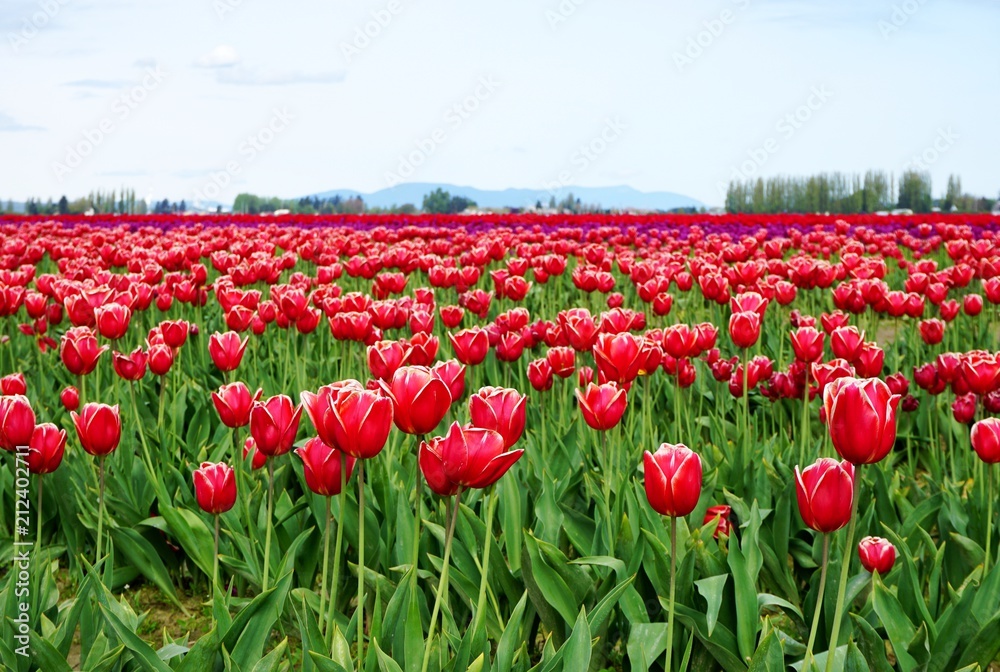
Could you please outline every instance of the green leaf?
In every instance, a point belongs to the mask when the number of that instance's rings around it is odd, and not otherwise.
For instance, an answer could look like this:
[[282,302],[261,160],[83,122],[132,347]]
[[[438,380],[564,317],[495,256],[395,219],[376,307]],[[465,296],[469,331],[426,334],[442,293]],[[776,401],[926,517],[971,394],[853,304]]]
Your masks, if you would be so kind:
[[959,662],[959,666],[966,666],[978,663],[983,669],[987,669],[1000,651],[1000,612],[985,624],[968,645],[963,652]]
[[66,660],[66,656],[62,655],[55,647],[33,630],[32,629],[29,633],[30,650],[32,657],[41,670],[48,672],[72,672],[72,668],[68,664]]
[[133,529],[119,527],[110,529],[110,533],[115,545],[125,558],[158,587],[165,596],[187,616],[187,611],[180,602],[168,571],[158,553],[148,541]]
[[171,533],[188,556],[208,577],[212,577],[213,567],[214,535],[205,522],[194,512],[184,508],[175,508],[167,506],[162,500],[160,512],[170,529]]
[[784,656],[780,641],[777,636],[776,631],[772,629],[762,640],[751,661],[749,667],[748,672],[784,672]]
[[646,672],[656,659],[662,655],[666,647],[666,641],[667,627],[665,623],[655,623],[651,624],[637,624],[632,626],[626,650],[633,671]]
[[844,672],[869,672],[869,665],[864,656],[854,642],[850,641],[847,646],[848,646],[845,664]]
[[706,615],[707,629],[707,633],[710,638],[718,619],[728,575],[723,574],[699,580],[694,582],[700,594],[705,598],[707,605]]
[[378,639],[373,639],[372,644],[377,656],[378,664],[381,672],[402,672],[402,671],[398,664],[381,649],[377,640]]
[[855,614],[850,614],[858,639],[858,646],[868,664],[869,669],[873,672],[892,672],[892,668],[887,659],[883,640],[866,620]]
[[171,672],[171,670],[164,662],[160,660],[155,651],[131,630],[125,626],[119,618],[107,607],[103,603],[98,606],[104,618],[116,635],[132,653],[135,659],[143,669],[149,672]]
[[874,588],[873,595],[874,608],[885,628],[902,672],[909,672],[917,667],[917,661],[907,651],[909,644],[916,634],[916,630],[905,614],[895,595],[886,588],[878,574],[874,574],[872,579]]
[[581,608],[572,632],[569,638],[563,646],[565,650],[564,661],[564,671],[584,671],[589,669],[592,652],[591,641],[591,632],[585,609]]
[[546,603],[557,611],[567,624],[575,621],[577,605],[572,592],[561,576],[546,563],[542,558],[535,538],[529,534],[525,534],[524,541],[524,547],[529,555],[531,566],[531,575]]
[[287,652],[288,646],[288,641],[286,637],[269,653],[252,667],[250,672],[275,672]]
[[519,634],[528,596],[526,590],[512,612],[498,643],[495,661],[495,667],[499,670],[508,670],[512,669],[513,660],[521,641]]
[[353,664],[346,668],[340,664],[325,656],[314,651],[309,651],[310,660],[316,668],[318,672],[354,672]]
[[588,615],[591,633],[600,630],[615,605],[633,582],[636,576],[632,576],[625,581],[616,585],[605,597],[601,599]]
[[226,650],[232,650],[232,660],[241,667],[248,667],[261,658],[264,645],[269,638],[272,627],[283,610],[292,579],[292,573],[289,571],[277,579],[273,587],[257,596],[237,614],[223,639]]

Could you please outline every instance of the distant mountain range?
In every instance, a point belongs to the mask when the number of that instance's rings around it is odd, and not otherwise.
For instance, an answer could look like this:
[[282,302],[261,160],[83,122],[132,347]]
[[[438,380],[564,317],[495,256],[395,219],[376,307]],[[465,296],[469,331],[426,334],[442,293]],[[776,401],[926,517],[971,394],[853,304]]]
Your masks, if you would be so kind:
[[605,209],[669,210],[680,208],[696,208],[705,207],[702,202],[684,195],[671,192],[642,192],[628,186],[598,187],[562,187],[549,191],[545,189],[521,189],[487,190],[441,183],[404,183],[370,193],[365,193],[347,189],[332,190],[310,195],[322,198],[332,198],[339,195],[343,199],[359,196],[370,206],[386,208],[410,203],[419,208],[425,195],[440,187],[454,196],[469,198],[482,208],[521,208],[534,207],[539,201],[545,208],[554,196],[557,202],[571,194],[585,204],[599,206]]

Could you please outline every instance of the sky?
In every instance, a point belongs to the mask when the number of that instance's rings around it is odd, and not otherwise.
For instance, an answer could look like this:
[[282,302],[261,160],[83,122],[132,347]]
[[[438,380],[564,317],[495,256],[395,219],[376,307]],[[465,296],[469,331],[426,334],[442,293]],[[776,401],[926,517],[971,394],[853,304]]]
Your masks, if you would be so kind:
[[643,191],[673,191],[720,206],[728,179],[823,172],[928,170],[938,195],[952,172],[960,175],[966,192],[996,197],[1000,188],[1000,2],[989,0],[374,0],[141,0],[2,0],[0,9],[0,198],[81,196],[94,189],[134,188],[140,198],[231,202],[240,191],[289,198],[332,189],[375,191],[400,182],[443,182],[489,189],[628,185]]

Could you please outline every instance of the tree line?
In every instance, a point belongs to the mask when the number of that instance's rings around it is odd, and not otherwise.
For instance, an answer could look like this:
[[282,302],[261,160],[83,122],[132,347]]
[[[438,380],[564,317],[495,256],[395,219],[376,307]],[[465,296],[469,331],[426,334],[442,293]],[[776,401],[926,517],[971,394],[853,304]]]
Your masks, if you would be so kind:
[[945,211],[979,212],[991,210],[996,200],[964,193],[958,175],[950,175],[944,198],[933,198],[931,177],[929,173],[911,170],[904,172],[897,181],[894,174],[872,170],[864,174],[824,173],[807,176],[784,176],[730,181],[726,196],[726,209],[731,212],[760,213],[799,212],[834,212],[846,214],[866,213],[898,209],[906,209],[922,213],[931,212],[934,207]]

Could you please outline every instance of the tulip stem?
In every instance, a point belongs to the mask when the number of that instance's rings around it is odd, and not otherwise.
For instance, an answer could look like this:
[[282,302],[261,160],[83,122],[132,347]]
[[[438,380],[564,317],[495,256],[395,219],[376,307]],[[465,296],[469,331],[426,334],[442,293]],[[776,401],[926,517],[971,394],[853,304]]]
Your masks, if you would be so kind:
[[454,502],[446,535],[442,569],[437,589],[429,627],[422,665],[421,672],[427,672],[432,648],[432,642],[442,599],[447,593],[449,589],[449,564],[454,532],[460,507],[461,490],[458,491]]
[[[422,473],[419,467],[415,470],[415,496],[414,537],[412,567],[413,565],[414,572],[412,580],[415,588],[417,581],[417,571],[419,560],[420,534],[421,524],[421,509],[423,484]],[[417,436],[417,454],[419,454],[419,447],[424,438]]]
[[38,481],[37,505],[36,518],[36,552],[40,552],[42,540],[42,528],[43,524],[42,509],[43,484],[44,474],[38,474]]
[[984,582],[989,570],[991,550],[991,541],[993,522],[993,497],[992,493],[993,485],[993,473],[992,464],[988,463],[984,465],[986,473],[986,480],[987,486],[986,490],[987,506],[987,517],[985,554],[984,561],[983,578]]
[[[220,592],[219,585],[219,544],[220,522],[220,516],[216,513],[214,524],[214,543],[213,566],[213,596]],[[214,609],[213,610],[213,625],[215,624]]]
[[810,375],[807,367],[807,371],[804,385],[803,400],[800,431],[801,435],[801,447],[800,464],[807,464],[806,454],[808,449],[810,416],[809,412],[810,398],[809,382]]
[[143,450],[144,458],[147,467],[151,476],[155,473],[153,467],[142,425],[138,410],[135,393],[135,383],[130,380],[129,385],[131,403],[136,424],[136,428],[138,432]]
[[825,590],[829,555],[830,535],[824,532],[823,536],[822,565],[816,605],[806,651],[801,670],[801,672],[810,672],[813,648],[820,618]]
[[496,504],[496,497],[491,487],[488,494],[489,498],[487,506],[486,523],[484,537],[484,543],[483,562],[481,570],[481,579],[477,603],[477,607],[473,624],[473,637],[474,639],[481,625],[486,603],[487,584],[492,532],[492,525]]
[[359,511],[358,554],[358,587],[357,610],[357,636],[358,670],[362,672],[364,658],[363,654],[364,644],[364,568],[365,546],[364,538],[365,534],[364,507],[364,460],[358,460],[358,507]]
[[744,428],[740,453],[740,459],[736,467],[739,470],[744,472],[743,478],[746,479],[746,471],[750,467],[746,462],[748,455],[750,426],[748,393],[749,365],[749,349],[743,349],[743,368],[742,385],[743,391],[742,400]]
[[340,507],[334,555],[334,562],[329,611],[327,622],[327,633],[329,637],[329,646],[332,652],[333,640],[333,630],[332,626],[339,585],[344,524],[347,497],[346,488],[347,475],[346,460],[346,454],[341,451],[340,456],[341,472]]
[[861,465],[855,466],[852,509],[845,547],[842,559],[842,564],[835,612],[831,637],[827,655],[826,672],[832,672],[836,649],[838,644],[839,634],[843,611],[846,588],[853,548],[861,479]]
[[262,591],[267,591],[269,579],[270,551],[272,530],[274,475],[273,459],[268,459],[268,492],[267,515],[267,523],[265,537],[264,561],[262,587]]
[[676,568],[676,538],[677,518],[672,516],[670,528],[670,578],[668,619],[666,649],[665,672],[671,672],[672,668],[671,666],[673,643],[675,600]]
[[166,381],[167,383],[166,374],[160,378],[159,404],[158,413],[158,425],[162,430],[165,403],[166,389]]
[[105,456],[98,456],[99,470],[99,510],[98,517],[97,538],[95,567],[100,562],[102,547],[104,509],[105,475],[105,469],[104,464]]
[[325,601],[328,589],[328,571],[330,547],[331,505],[331,497],[325,497],[325,518],[324,549],[320,589],[319,622],[320,633],[323,634],[325,626],[324,618],[326,603]]

